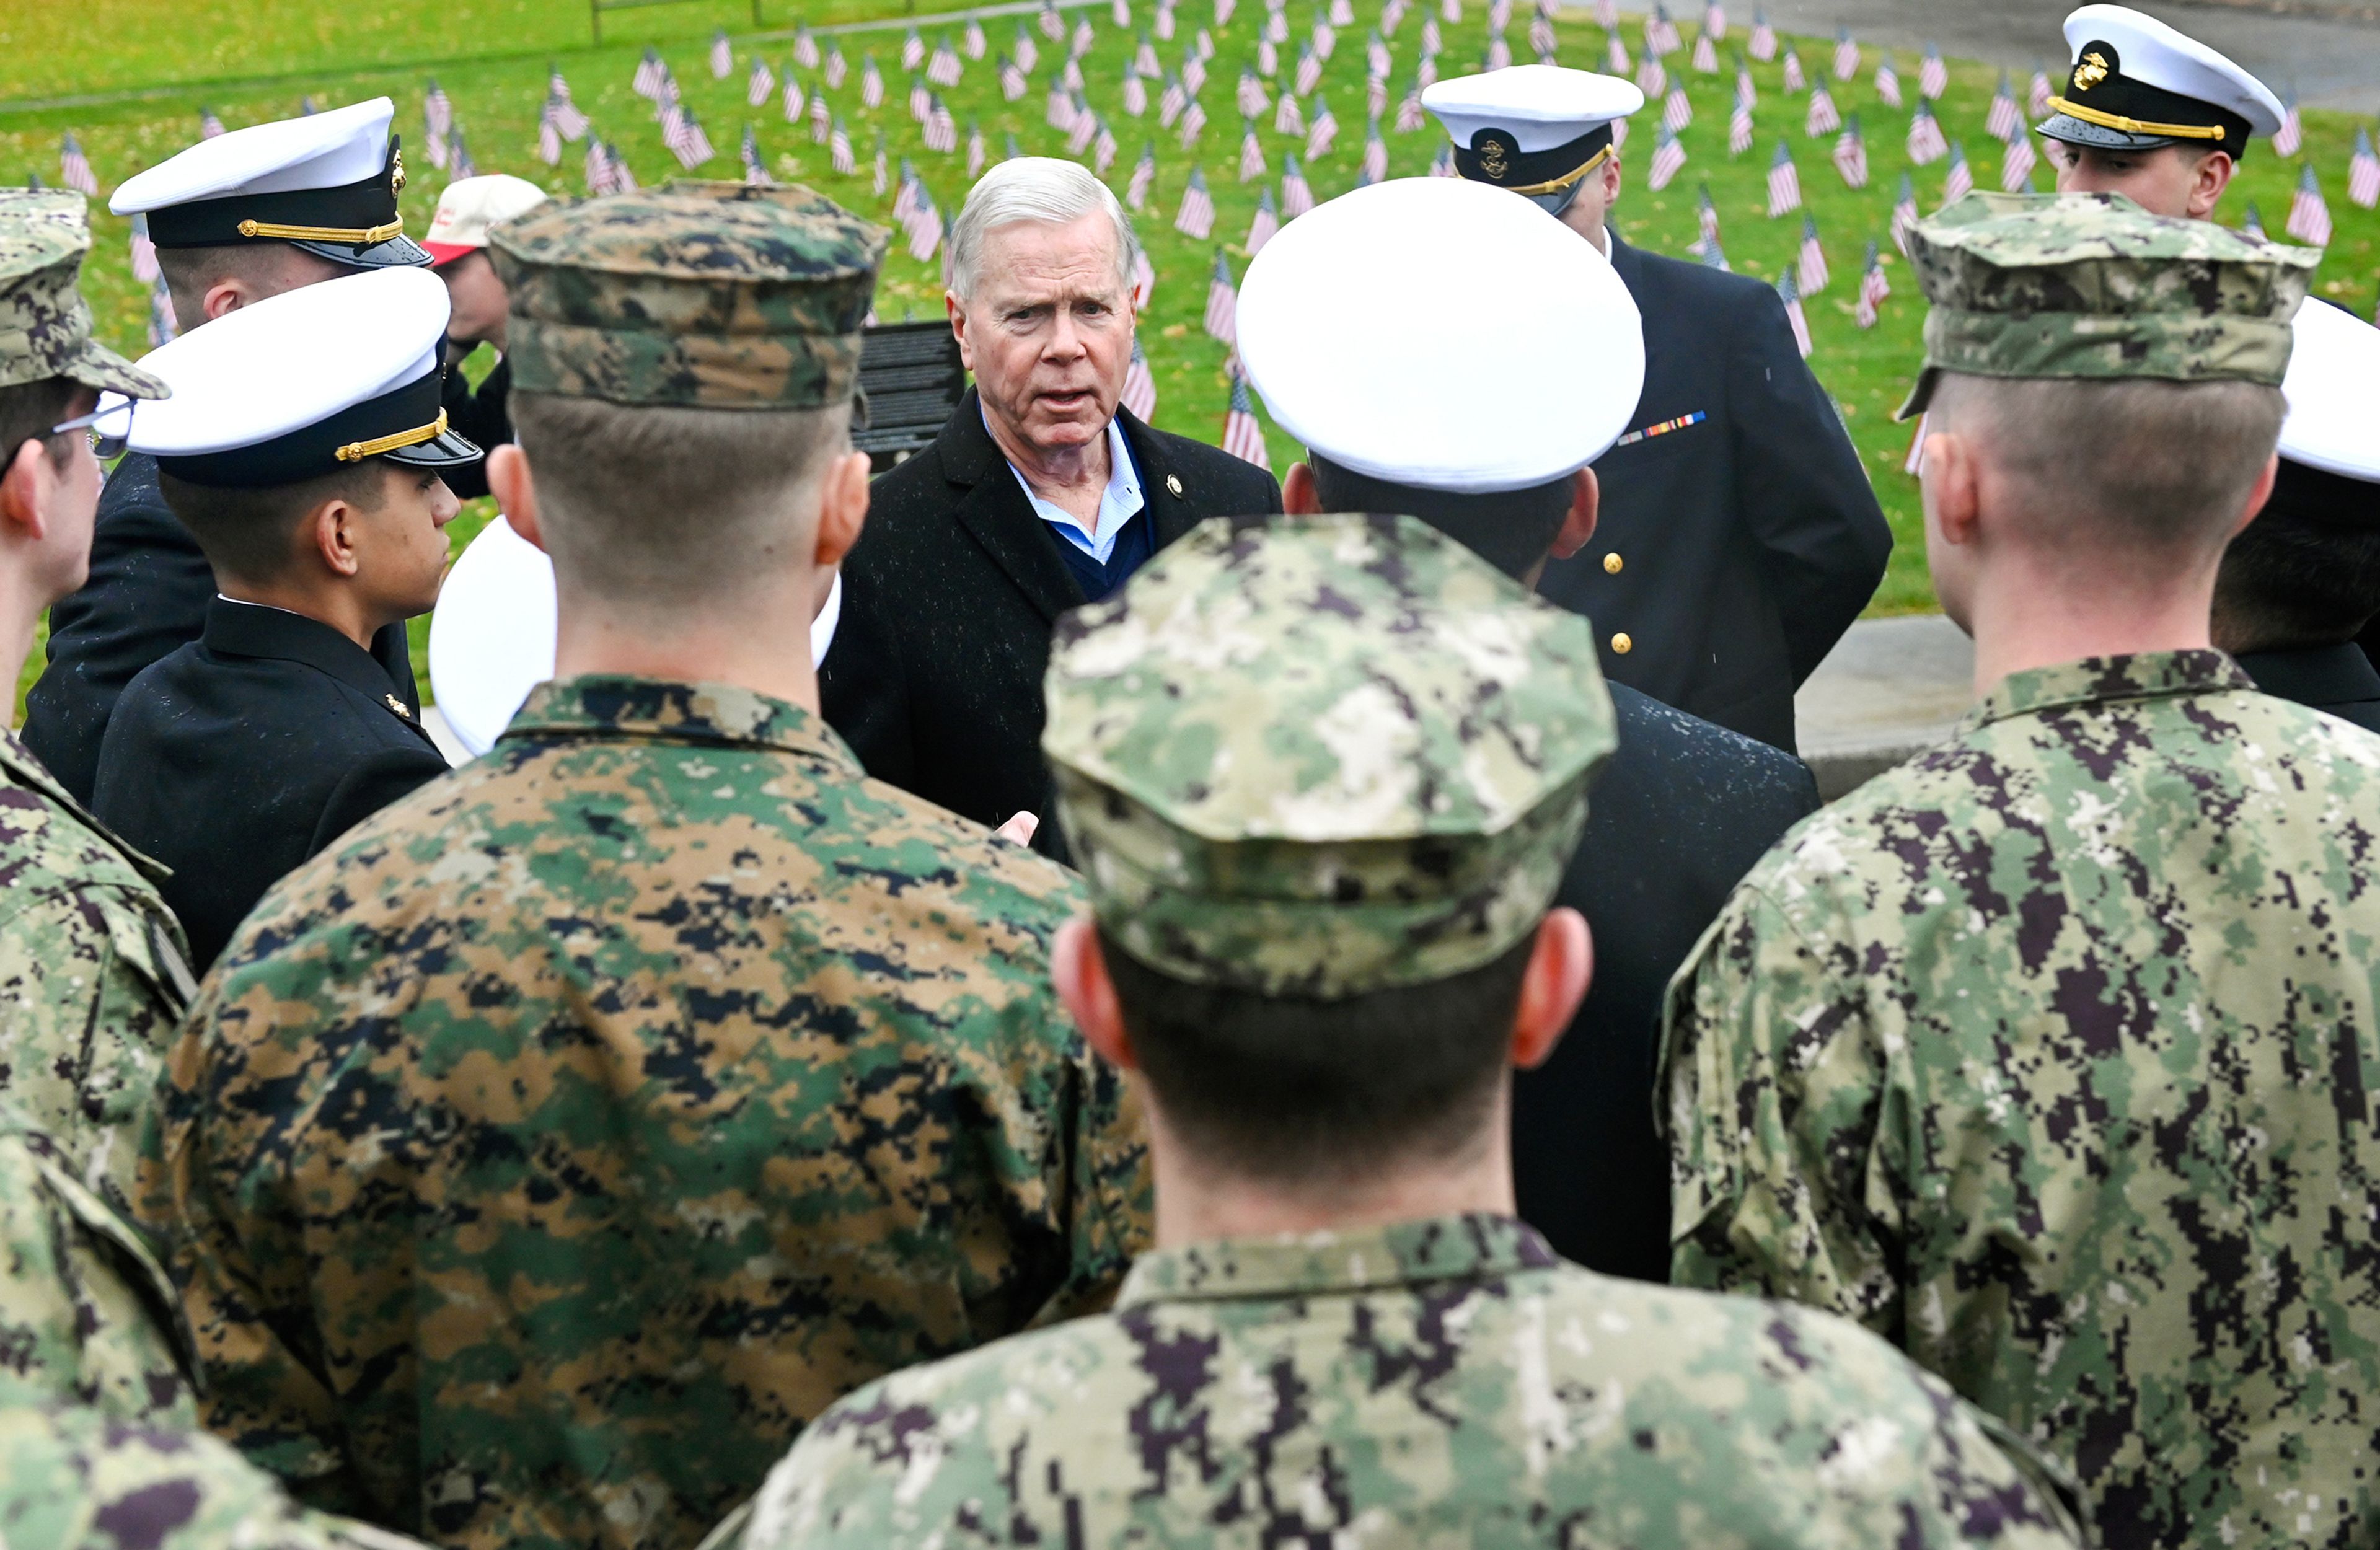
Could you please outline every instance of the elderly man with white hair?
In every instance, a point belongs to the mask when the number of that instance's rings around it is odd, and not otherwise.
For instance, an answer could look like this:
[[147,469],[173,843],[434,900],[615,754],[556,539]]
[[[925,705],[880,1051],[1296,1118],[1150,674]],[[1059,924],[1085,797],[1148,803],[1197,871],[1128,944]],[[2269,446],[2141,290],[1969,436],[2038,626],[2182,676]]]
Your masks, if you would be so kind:
[[[1046,809],[1050,778],[1038,745],[1044,720],[1042,684],[1052,624],[1062,612],[1107,595],[1151,555],[1208,516],[1281,511],[1281,490],[1269,474],[1213,446],[1151,429],[1120,405],[1135,329],[1132,278],[1139,244],[1116,197],[1083,166],[1061,159],[1018,158],[991,168],[971,191],[951,233],[948,313],[974,382],[934,443],[876,481],[866,533],[845,562],[842,622],[819,675],[824,712],[873,775],[989,826]],[[1037,849],[1062,854],[1055,825],[1036,834]]]

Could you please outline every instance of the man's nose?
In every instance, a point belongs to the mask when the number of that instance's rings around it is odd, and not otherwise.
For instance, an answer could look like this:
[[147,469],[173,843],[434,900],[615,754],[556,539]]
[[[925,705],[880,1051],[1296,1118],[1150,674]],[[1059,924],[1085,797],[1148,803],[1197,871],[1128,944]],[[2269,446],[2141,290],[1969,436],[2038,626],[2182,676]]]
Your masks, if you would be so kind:
[[1073,359],[1085,352],[1078,324],[1071,312],[1061,310],[1056,316],[1046,354],[1053,358]]

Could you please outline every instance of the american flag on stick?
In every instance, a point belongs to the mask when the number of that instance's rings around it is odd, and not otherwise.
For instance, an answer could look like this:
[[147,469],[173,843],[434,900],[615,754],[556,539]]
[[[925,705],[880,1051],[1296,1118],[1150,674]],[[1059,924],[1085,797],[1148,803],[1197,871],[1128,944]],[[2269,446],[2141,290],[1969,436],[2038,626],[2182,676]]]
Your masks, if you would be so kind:
[[2280,129],[2274,135],[2272,142],[2275,154],[2286,157],[2296,155],[2302,147],[2302,126],[2293,91],[2285,100],[2284,114]]
[[955,88],[963,78],[963,66],[946,33],[939,42],[929,63],[927,70],[928,79],[945,90]]
[[1833,72],[1838,81],[1848,81],[1857,73],[1861,59],[1860,51],[1847,27],[1839,29],[1838,39],[1833,56]]
[[1664,57],[1682,48],[1682,38],[1664,5],[1657,0],[1645,27],[1645,38],[1648,51]]
[[1210,336],[1229,345],[1236,343],[1235,323],[1237,294],[1225,256],[1220,248],[1217,252],[1203,321],[1204,330]]
[[980,175],[988,157],[988,152],[983,135],[977,121],[971,118],[967,135],[966,151],[967,175],[971,181]]
[[538,132],[538,157],[547,166],[558,166],[562,155],[563,141],[554,125],[551,99],[540,114]]
[[1205,241],[1210,236],[1215,211],[1201,168],[1194,164],[1173,223],[1175,229],[1196,240]]
[[1178,77],[1169,75],[1160,98],[1159,115],[1161,127],[1171,128],[1188,104],[1188,96]]
[[1665,123],[1659,129],[1655,151],[1648,166],[1647,188],[1657,192],[1666,188],[1684,166],[1687,157],[1682,143]]
[[1355,20],[1355,14],[1351,0],[1331,0],[1329,11],[1329,20],[1334,28],[1352,27]]
[[1092,145],[1093,169],[1096,175],[1103,178],[1120,153],[1120,146],[1102,115],[1096,115],[1096,128]]
[[1874,328],[1879,319],[1881,304],[1890,296],[1890,287],[1883,269],[1878,244],[1873,240],[1867,242],[1863,272],[1854,315],[1857,325],[1864,330]]
[[[1552,18],[1541,7],[1534,16],[1530,24],[1528,34],[1532,51],[1539,56],[1541,62],[1549,62],[1556,50],[1557,42]],[[1386,74],[1384,68],[1377,73]]]
[[1805,313],[1794,273],[1789,270],[1780,275],[1775,287],[1782,303],[1800,354],[1805,359],[1811,355],[1813,347]]
[[1907,152],[1912,162],[1918,166],[1927,165],[1948,154],[1949,147],[1938,123],[1926,103],[1921,100],[1913,112],[1907,138]]
[[607,142],[604,149],[610,170],[613,192],[635,191],[640,187],[626,160],[615,143]]
[[886,147],[881,130],[876,134],[872,162],[872,180],[871,185],[873,193],[880,197],[890,185]]
[[613,191],[613,176],[605,148],[600,138],[590,138],[583,160],[583,176],[589,196],[603,196]]
[[1215,0],[1214,8],[1214,25],[1219,28],[1228,26],[1236,9],[1236,0]]
[[1302,138],[1305,128],[1303,114],[1295,97],[1285,91],[1277,102],[1274,125],[1277,133]]
[[565,141],[575,143],[588,132],[589,125],[586,115],[575,104],[568,83],[559,69],[550,71],[548,100],[546,109],[557,131]]
[[1314,53],[1318,59],[1327,62],[1335,51],[1336,30],[1326,20],[1318,19],[1309,36]]
[[1269,165],[1253,121],[1245,121],[1238,163],[1239,180],[1243,183],[1266,177],[1269,173]]
[[1662,123],[1674,133],[1690,126],[1694,116],[1691,102],[1682,80],[1671,88],[1665,101]]
[[2367,129],[2359,125],[2350,167],[2348,188],[2350,200],[2360,208],[2370,209],[2380,203],[2380,156],[2376,156]]
[[979,21],[970,16],[961,36],[961,47],[967,59],[979,62],[984,58],[988,51],[988,42]]
[[1687,251],[1699,255],[1707,245],[1718,242],[1719,236],[1718,220],[1715,203],[1706,184],[1699,184],[1697,191],[1697,213],[1698,234],[1695,240],[1688,245]]
[[2312,246],[2327,246],[2332,236],[2332,221],[2313,166],[2308,163],[2302,166],[2301,179],[2292,200],[2290,212],[2285,224],[2285,234]]
[[200,139],[211,139],[225,133],[225,127],[221,120],[211,108],[202,107],[200,116]]
[[773,73],[764,59],[756,55],[747,75],[747,106],[757,108],[765,104],[774,93],[776,82]]
[[1361,163],[1362,173],[1371,182],[1384,181],[1387,177],[1388,153],[1377,117],[1368,123],[1366,140]]
[[1597,24],[1605,28],[1607,31],[1616,30],[1619,24],[1619,15],[1616,0],[1595,0],[1594,12]]
[[1889,219],[1889,230],[1896,246],[1905,257],[1909,252],[1908,233],[1919,218],[1912,176],[1905,171],[1901,176],[1900,188]]
[[1796,272],[1800,292],[1805,296],[1814,296],[1824,290],[1830,282],[1830,272],[1822,247],[1814,216],[1805,212],[1802,242],[1798,252]]
[[1388,96],[1388,84],[1384,76],[1367,76],[1366,83],[1366,109],[1367,119],[1377,119],[1386,111]]
[[1425,113],[1421,100],[1421,88],[1417,80],[1400,100],[1394,122],[1394,131],[1402,134],[1413,132],[1422,127],[1425,121]]
[[136,213],[132,220],[129,242],[129,258],[131,272],[136,279],[145,284],[156,281],[161,273],[156,249],[149,231],[145,213]]
[[1748,51],[1752,58],[1765,63],[1774,58],[1778,49],[1778,36],[1762,10],[1755,8],[1754,24],[1751,31]]
[[1755,137],[1755,125],[1751,101],[1739,91],[1730,112],[1728,149],[1731,156],[1743,154],[1753,147]]
[[957,148],[957,136],[954,116],[937,92],[931,96],[922,141],[928,149],[946,154],[954,152]]
[[1184,55],[1180,73],[1185,89],[1194,98],[1200,93],[1207,79],[1207,72],[1203,63],[1193,51],[1187,51]]
[[832,119],[831,109],[824,93],[820,91],[812,97],[809,113],[813,142],[823,145],[828,143]]
[[1459,172],[1454,163],[1451,143],[1442,142],[1433,159],[1427,176],[1434,177],[1459,177]]
[[1079,95],[1070,97],[1068,135],[1066,145],[1070,155],[1080,157],[1088,150],[1099,131],[1099,120]]
[[1876,72],[1873,84],[1878,100],[1886,105],[1897,109],[1904,104],[1899,74],[1890,55],[1887,54],[1883,56]]
[[65,187],[91,198],[98,194],[98,187],[94,172],[83,148],[75,135],[70,130],[63,136],[60,156],[61,180]]
[[632,91],[638,95],[657,103],[660,97],[662,83],[667,78],[667,68],[654,49],[647,46],[632,77]]
[[1148,192],[1156,172],[1156,162],[1153,142],[1147,144],[1129,178],[1125,200],[1126,205],[1135,210],[1145,208]]
[[1950,160],[1946,180],[1944,205],[1953,203],[1973,191],[1973,178],[1961,142],[1952,142],[1949,154]]
[[815,38],[806,24],[800,24],[797,29],[792,50],[793,62],[803,69],[817,69],[820,63],[820,54]]
[[1299,96],[1309,95],[1319,82],[1322,70],[1322,63],[1308,47],[1302,46],[1293,78],[1293,91]]
[[1315,201],[1310,187],[1294,154],[1285,154],[1281,183],[1282,194],[1281,208],[1284,221],[1293,221],[1314,209]]
[[848,76],[847,61],[838,43],[830,43],[821,77],[829,90],[840,90]]
[[1119,29],[1130,28],[1132,22],[1132,13],[1129,0],[1111,0],[1111,24]]
[[2000,187],[2003,192],[2017,192],[2028,187],[2037,159],[2028,135],[2022,131],[2009,142],[2003,155],[2000,177]]
[[2023,129],[2008,72],[2003,68],[1987,112],[1986,131],[2005,143],[2012,143],[2022,136]]
[[711,72],[715,79],[725,79],[733,71],[733,53],[728,34],[722,30],[715,31],[710,51],[709,60]]
[[871,109],[880,106],[884,98],[883,77],[870,53],[864,55],[860,91],[863,106]]
[[1256,418],[1244,378],[1234,372],[1232,381],[1231,400],[1226,418],[1222,441],[1223,451],[1270,472],[1270,465],[1261,429]]
[[1153,416],[1156,401],[1156,389],[1152,372],[1137,338],[1135,337],[1121,398],[1122,406],[1145,423]]
[[[1065,35],[1062,18],[1053,0],[1043,0],[1037,19],[1042,34],[1053,43],[1059,41]],[[1160,0],[1160,13],[1161,17],[1172,8],[1168,0]]]
[[1334,145],[1338,126],[1326,101],[1318,94],[1315,100],[1315,111],[1309,121],[1305,145],[1306,160],[1314,160],[1328,154]]
[[1174,6],[1171,0],[1159,0],[1153,21],[1153,30],[1158,39],[1170,42],[1175,35],[1177,25]]
[[1157,277],[1151,261],[1145,248],[1135,250],[1132,289],[1133,307],[1136,312],[1145,311],[1153,294]]
[[2256,200],[2249,200],[2246,204],[2241,224],[2242,233],[2254,241],[2263,242],[2270,240]]
[[834,171],[840,174],[850,175],[856,171],[856,162],[853,144],[844,123],[839,115],[833,120],[830,141],[831,161]]
[[2036,63],[2028,88],[2028,116],[2038,118],[2047,114],[2053,91],[2048,75],[2040,65]]
[[1442,46],[1442,39],[1438,20],[1434,16],[1425,15],[1420,32],[1420,47],[1424,54],[1434,54],[1439,52]]
[[1780,139],[1767,178],[1767,216],[1775,218],[1802,208],[1802,197],[1797,171],[1787,143]]
[[161,277],[151,284],[149,337],[152,347],[164,345],[177,336],[178,329],[168,288]]
[[[1614,31],[1608,36],[1606,51],[1606,73],[1625,78],[1631,71],[1632,64],[1628,51],[1618,33]],[[1425,54],[1425,63],[1430,62],[1432,54]]]
[[1930,102],[1938,101],[1947,90],[1948,80],[1947,67],[1937,46],[1928,43],[1922,59],[1919,76],[1919,89],[1921,96]]
[[1236,95],[1237,105],[1244,115],[1251,119],[1263,114],[1271,104],[1271,100],[1261,80],[1252,69],[1244,67],[1238,84]]
[[1821,138],[1840,130],[1841,119],[1831,93],[1824,83],[1814,84],[1809,95],[1805,121],[1805,134],[1810,138]]
[[1781,88],[1789,94],[1804,91],[1806,84],[1806,78],[1796,49],[1789,46],[1784,49],[1781,68]]
[[1049,86],[1045,103],[1045,123],[1063,134],[1072,130],[1075,119],[1075,96],[1061,79],[1053,78]]
[[1665,94],[1669,79],[1665,67],[1658,57],[1649,53],[1641,59],[1634,82],[1648,100],[1658,99]]
[[747,184],[766,185],[772,182],[759,147],[754,127],[748,124],[745,127],[739,155]]
[[1832,160],[1846,187],[1855,189],[1863,188],[1868,184],[1869,173],[1866,151],[1857,115],[1853,113],[1849,118],[1834,147]]
[[1087,12],[1078,15],[1075,26],[1071,35],[1069,47],[1072,54],[1077,57],[1088,53],[1096,42],[1096,32]]
[[478,176],[475,163],[468,152],[464,133],[459,127],[454,132],[449,171],[457,181]]
[[802,120],[807,99],[799,81],[789,68],[784,79],[783,96],[783,115],[787,123],[798,126]]
[[1714,237],[1703,244],[1701,261],[1704,267],[1724,272],[1730,272],[1731,267],[1718,241]]
[[1207,115],[1198,99],[1193,96],[1183,113],[1179,127],[1181,146],[1185,150],[1191,149],[1200,136],[1207,121]]
[[929,261],[940,246],[942,229],[941,217],[929,191],[920,185],[917,190],[915,204],[907,224],[910,255],[918,261]]
[[1427,54],[1418,63],[1415,73],[1415,91],[1424,92],[1439,78],[1435,56]]
[[1280,221],[1270,188],[1260,190],[1259,200],[1245,242],[1246,250],[1252,258],[1279,232]]

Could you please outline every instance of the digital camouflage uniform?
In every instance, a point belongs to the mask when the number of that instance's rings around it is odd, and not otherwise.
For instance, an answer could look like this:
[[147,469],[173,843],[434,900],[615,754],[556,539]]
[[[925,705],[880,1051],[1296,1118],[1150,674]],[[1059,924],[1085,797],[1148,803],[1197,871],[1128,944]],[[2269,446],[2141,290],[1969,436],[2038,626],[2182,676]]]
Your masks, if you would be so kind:
[[[192,988],[180,929],[156,890],[160,869],[115,839],[59,785],[13,734],[0,730],[0,1095],[14,1101],[55,1140],[75,1176],[121,1207],[129,1204],[140,1123],[165,1046]],[[0,190],[0,389],[59,377],[141,397],[163,396],[164,385],[91,340],[91,315],[76,283],[91,241],[83,196],[71,191]]]
[[[1148,1185],[1139,1119],[1063,1017],[1048,985],[1047,948],[1081,897],[1062,869],[865,775],[824,721],[796,706],[733,686],[584,676],[537,690],[490,756],[377,816],[268,893],[212,975],[172,1060],[152,1213],[167,1221],[209,1381],[206,1421],[315,1502],[456,1546],[687,1547],[757,1485],[806,1421],[866,1380],[1106,1302],[1147,1235]],[[844,403],[881,235],[804,189],[707,187],[545,209],[497,236],[512,287],[516,386],[648,403],[825,408]],[[618,338],[653,317],[674,328],[682,373]],[[653,491],[656,522],[698,520]]]
[[[2070,1525],[1957,1397],[1872,1337],[1825,1314],[1608,1278],[1560,1262],[1532,1229],[1505,1217],[1454,1216],[1376,1227],[1198,1243],[1144,1255],[1114,1311],[892,1376],[842,1401],[809,1429],[751,1506],[714,1535],[717,1550],[819,1547],[1422,1545],[1726,1546],[2072,1544]],[[1152,561],[1115,596],[1062,620],[1049,680],[1048,749],[1105,933],[1121,950],[1181,980],[1331,999],[1427,982],[1492,960],[1536,931],[1585,818],[1586,781],[1612,748],[1612,714],[1586,621],[1530,597],[1471,553],[1409,517],[1211,519]]]
[[[2380,1144],[2372,1106],[2380,1083],[2380,738],[2263,694],[2216,651],[2109,656],[2010,674],[1949,740],[1802,823],[1746,879],[1671,986],[1667,1055],[1675,1277],[1682,1284],[1767,1291],[1854,1316],[2075,1466],[2109,1545],[2352,1546],[2380,1542]],[[1963,205],[1916,229],[1916,266],[1973,352],[1956,369],[2043,370],[2058,326],[2093,333],[2077,350],[2123,349],[2127,374],[2279,379],[2302,265],[2212,228],[2066,200],[1977,222]],[[2072,297],[2012,326],[2010,356],[1994,357],[1987,319],[2034,266],[2031,289]],[[2082,214],[2110,233],[2094,258]]]
[[227,1445],[204,1434],[128,1423],[85,1408],[26,1406],[0,1409],[0,1541],[13,1550],[416,1550],[412,1542],[375,1528],[297,1508],[272,1476],[246,1461]]

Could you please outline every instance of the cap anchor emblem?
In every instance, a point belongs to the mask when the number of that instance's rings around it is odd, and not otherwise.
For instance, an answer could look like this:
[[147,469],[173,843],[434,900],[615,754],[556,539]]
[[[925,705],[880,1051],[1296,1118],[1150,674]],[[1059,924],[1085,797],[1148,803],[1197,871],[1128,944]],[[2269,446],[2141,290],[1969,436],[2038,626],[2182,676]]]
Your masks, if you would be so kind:
[[1490,138],[1479,150],[1480,167],[1489,177],[1500,181],[1507,175],[1511,166],[1504,143],[1500,139]]
[[401,193],[407,182],[401,150],[393,151],[392,157],[391,188],[393,193]]
[[2109,73],[2108,64],[2102,54],[2094,50],[2085,53],[2072,72],[2072,84],[2077,91],[2091,91],[2106,79]]

